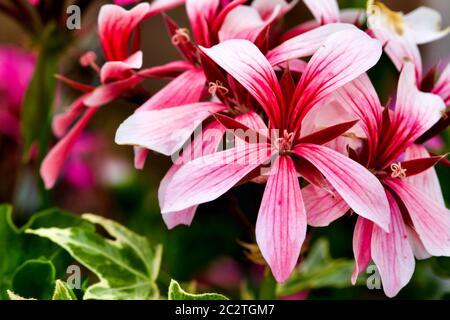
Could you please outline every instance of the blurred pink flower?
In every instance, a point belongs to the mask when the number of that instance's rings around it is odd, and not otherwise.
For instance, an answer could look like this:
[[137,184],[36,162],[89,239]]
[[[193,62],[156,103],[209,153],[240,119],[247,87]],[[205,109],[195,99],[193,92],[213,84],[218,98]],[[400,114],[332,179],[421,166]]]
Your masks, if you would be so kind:
[[238,262],[230,258],[224,257],[216,260],[212,263],[202,275],[198,277],[199,283],[208,286],[218,287],[230,289],[239,289],[242,281],[243,277],[242,269]]
[[20,121],[21,107],[29,83],[32,77],[35,65],[35,58],[34,54],[25,51],[17,47],[9,46],[0,46],[0,79],[2,79],[0,83],[0,134],[8,135],[18,142],[20,141]]
[[100,150],[104,147],[104,143],[99,137],[92,134],[82,133],[71,150],[64,166],[62,176],[68,183],[77,188],[89,188],[94,186],[95,182],[95,171],[96,173],[95,165],[92,158],[92,152],[96,150]]
[[[89,52],[79,60],[84,65],[91,65],[99,74],[101,83],[97,88],[76,82],[61,76],[60,79],[77,89],[83,92],[82,96],[74,101],[65,112],[55,117],[53,123],[53,128],[55,135],[62,138],[50,151],[42,163],[40,172],[46,188],[53,187],[72,147],[78,138],[100,107],[119,97],[125,92],[138,85],[148,76],[155,73],[169,72],[180,68],[179,64],[173,63],[166,66],[143,70],[139,73],[138,69],[142,67],[143,57],[139,41],[139,27],[141,22],[155,15],[172,8],[184,2],[184,0],[155,0],[151,4],[141,3],[128,11],[117,5],[105,5],[101,8],[98,19],[99,38],[107,62],[100,69],[96,64],[96,55]],[[133,46],[130,51],[129,42],[133,37]]]

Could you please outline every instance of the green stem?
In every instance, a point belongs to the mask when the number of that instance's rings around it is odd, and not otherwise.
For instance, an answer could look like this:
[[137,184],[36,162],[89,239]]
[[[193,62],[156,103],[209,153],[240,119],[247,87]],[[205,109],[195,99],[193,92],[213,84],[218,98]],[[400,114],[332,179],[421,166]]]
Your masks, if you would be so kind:
[[272,275],[271,271],[267,265],[264,271],[264,278],[260,286],[259,299],[264,300],[272,300],[276,298],[276,285],[277,285],[276,281]]

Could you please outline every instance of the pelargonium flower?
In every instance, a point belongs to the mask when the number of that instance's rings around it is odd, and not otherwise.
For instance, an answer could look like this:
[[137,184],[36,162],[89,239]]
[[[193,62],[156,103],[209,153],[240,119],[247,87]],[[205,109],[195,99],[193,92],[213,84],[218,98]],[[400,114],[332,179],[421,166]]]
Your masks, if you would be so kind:
[[[135,164],[141,168],[149,149],[167,155],[172,155],[184,145],[196,128],[209,121],[197,138],[183,151],[182,155],[167,173],[160,185],[159,194],[160,204],[164,202],[165,194],[169,191],[166,187],[179,167],[179,163],[191,160],[199,155],[205,155],[216,151],[225,129],[221,124],[210,117],[214,113],[221,112],[233,117],[238,121],[254,130],[263,130],[267,127],[257,113],[261,108],[248,92],[239,88],[239,84],[233,79],[224,74],[212,63],[206,59],[202,59],[201,66],[184,73],[170,83],[146,102],[130,117],[122,123],[116,134],[116,143],[136,145],[136,151]],[[273,67],[278,67],[299,58],[309,56],[316,52],[330,35],[343,30],[355,30],[354,26],[347,24],[331,24],[311,31],[287,41],[267,52],[266,57]],[[163,217],[167,227],[172,228],[179,224],[190,224],[196,211],[197,205],[175,212],[166,212]],[[215,98],[215,102],[197,102],[205,90],[205,76],[209,82],[209,92]],[[302,67],[298,71],[303,70],[306,63],[294,65]],[[184,89],[189,86],[188,92]]]
[[[183,209],[216,199],[240,182],[251,179],[255,172],[269,159],[273,161],[256,224],[256,238],[262,253],[277,281],[285,281],[295,267],[306,232],[306,213],[298,179],[298,174],[313,183],[324,184],[324,179],[334,187],[354,210],[388,231],[389,225],[388,204],[380,183],[371,173],[355,162],[335,151],[321,145],[344,132],[356,122],[346,123],[320,131],[313,135],[301,137],[300,132],[303,120],[309,111],[324,98],[341,86],[356,78],[374,65],[381,55],[381,45],[359,30],[345,30],[330,36],[311,58],[297,86],[287,76],[281,86],[270,63],[252,43],[244,40],[229,40],[209,49],[201,48],[205,53],[245,88],[257,100],[268,119],[269,127],[255,134],[261,137],[263,132],[272,133],[261,142],[246,144],[198,158],[181,166],[166,186],[166,192],[161,209],[163,214]],[[225,116],[218,117],[233,128],[241,128],[248,132],[253,130]]]
[[[450,255],[450,215],[445,206],[435,171],[431,167],[443,157],[431,157],[424,147],[414,144],[415,140],[438,121],[445,106],[441,98],[436,95],[419,91],[415,79],[414,64],[406,63],[401,73],[395,106],[392,111],[386,106],[383,111],[377,95],[368,77],[364,75],[336,91],[336,98],[341,105],[361,119],[361,126],[366,134],[367,142],[362,152],[351,151],[352,158],[364,165],[374,173],[383,185],[390,207],[384,215],[391,214],[391,224],[388,232],[364,217],[359,216],[354,231],[353,246],[356,262],[352,280],[354,284],[359,273],[373,260],[379,269],[386,295],[390,297],[394,296],[409,282],[414,270],[414,254],[419,259],[431,256]],[[344,198],[312,185],[305,187],[305,201],[308,214],[308,224],[315,226],[325,226],[345,214],[350,209]]]
[[[132,89],[149,76],[171,74],[180,70],[185,70],[186,65],[175,62],[162,66],[138,71],[142,66],[142,53],[139,49],[138,32],[139,25],[143,20],[176,6],[185,0],[158,0],[151,4],[145,3],[140,4],[129,10],[126,10],[119,6],[111,5],[106,5],[101,8],[98,20],[99,38],[107,62],[100,68],[95,64],[96,54],[89,52],[80,59],[80,63],[84,65],[90,65],[99,72],[101,84],[97,88],[79,83],[61,76],[60,79],[77,89],[84,92],[82,96],[74,101],[63,114],[56,116],[53,122],[53,129],[56,136],[63,137],[48,154],[42,164],[40,172],[47,188],[53,187],[69,152],[76,140],[100,107],[119,97],[127,91]],[[129,50],[129,41],[134,36],[134,43],[133,50]],[[69,130],[70,125],[79,117],[80,117],[73,127]]]
[[431,90],[431,92],[435,94],[440,96],[444,101],[446,106],[450,106],[450,63],[448,63],[444,70],[443,70],[439,76],[437,81],[433,86]]
[[13,46],[0,46],[0,77],[2,80],[0,84],[0,134],[9,136],[17,142],[20,142],[20,119],[22,103],[29,83],[32,77],[35,65],[35,55]]
[[[289,4],[283,0],[261,0],[253,1],[251,6],[243,5],[247,0],[240,0],[224,2],[217,0],[186,0],[186,8],[192,31],[193,37],[192,39],[188,29],[182,28],[169,18],[165,17],[166,23],[173,43],[189,66],[188,70],[176,78],[135,111],[139,112],[164,109],[199,102],[204,91],[207,80],[210,91],[220,87],[225,91],[227,83],[223,80],[218,82],[216,78],[213,82],[208,81],[208,75],[202,62],[198,46],[209,47],[227,39],[236,38],[265,43],[270,42],[265,36],[269,27],[293,7],[298,1],[294,1]],[[150,142],[141,144],[149,148],[135,147],[135,168],[142,169],[148,154],[148,148],[164,153],[172,154],[174,150],[160,149]],[[155,131],[159,131],[164,127],[159,120],[159,116],[155,112],[146,114],[149,121],[156,124]],[[121,144],[129,144],[141,145],[140,141],[130,141],[128,136],[125,142],[119,135],[117,142]],[[153,133],[141,134],[137,130],[133,130],[135,135],[140,135],[141,140],[149,136],[158,139],[158,135]],[[185,89],[188,83],[190,88],[187,95]],[[188,118],[185,118],[184,124],[189,124]],[[143,119],[144,114],[139,114],[138,118]],[[128,124],[132,125],[133,116]],[[204,113],[199,113],[199,118],[201,118]],[[174,108],[172,112],[178,112]],[[162,116],[164,112],[158,114]]]
[[395,12],[390,9],[380,1],[369,0],[367,4],[367,19],[369,30],[373,35],[383,43],[384,50],[393,62],[398,70],[402,70],[406,60],[413,62],[416,68],[416,75],[419,82],[422,78],[423,69],[421,57],[418,47],[418,45],[429,43],[442,38],[450,33],[450,27],[443,29],[441,27],[441,14],[435,10],[427,7],[421,7],[405,15],[401,12]]

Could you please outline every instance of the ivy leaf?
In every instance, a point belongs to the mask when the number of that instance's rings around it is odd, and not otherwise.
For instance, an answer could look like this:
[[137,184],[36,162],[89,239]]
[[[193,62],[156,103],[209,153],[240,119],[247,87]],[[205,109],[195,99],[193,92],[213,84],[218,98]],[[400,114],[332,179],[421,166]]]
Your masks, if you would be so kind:
[[159,292],[155,281],[159,272],[162,253],[161,245],[151,247],[147,239],[136,234],[119,224],[110,220],[90,214],[86,214],[81,217],[90,222],[102,226],[114,240],[104,238],[93,230],[78,227],[60,228],[41,228],[33,230],[29,229],[27,233],[47,238],[62,247],[76,260],[98,276],[99,282],[88,287],[84,295],[83,299],[98,299],[102,300],[125,299],[137,300],[158,298]]
[[332,288],[342,288],[351,287],[351,276],[354,266],[354,261],[347,259],[334,259],[330,256],[329,243],[327,239],[320,239],[315,242],[308,255],[297,270],[296,269],[286,283],[278,284],[276,290],[277,296],[282,297],[292,295],[307,289]]
[[10,300],[37,300],[34,298],[25,298],[17,294],[10,290],[7,290],[7,294]]
[[53,265],[50,261],[40,260],[27,260],[22,266],[18,268],[13,277],[12,282],[12,291],[24,297],[31,297],[44,300],[49,300],[52,296],[55,284],[55,269]]
[[187,292],[182,289],[178,282],[172,279],[170,284],[169,287],[168,296],[168,300],[229,300],[228,298],[223,295],[215,293],[192,294]]
[[[75,295],[72,290],[68,287],[66,283],[58,279],[59,280],[56,280],[54,291],[51,300],[77,300],[76,296]],[[11,290],[7,290],[7,294],[10,300],[38,300],[34,298],[26,298],[16,293]]]
[[56,280],[55,288],[53,293],[52,300],[77,300],[76,296],[75,295],[72,290],[68,287],[67,283],[64,282],[58,279],[59,280]]
[[28,228],[37,228],[55,226],[59,227],[78,226],[85,228],[91,228],[93,231],[93,226],[76,216],[67,213],[57,209],[51,209],[34,214],[27,224],[20,228],[15,225],[12,220],[12,207],[8,205],[0,205],[0,299],[7,299],[8,297],[6,290],[12,288],[13,278],[18,269],[30,260],[47,260],[53,264],[57,276],[62,277],[65,275],[67,266],[70,262],[72,258],[63,249],[47,240],[27,234],[23,231]]

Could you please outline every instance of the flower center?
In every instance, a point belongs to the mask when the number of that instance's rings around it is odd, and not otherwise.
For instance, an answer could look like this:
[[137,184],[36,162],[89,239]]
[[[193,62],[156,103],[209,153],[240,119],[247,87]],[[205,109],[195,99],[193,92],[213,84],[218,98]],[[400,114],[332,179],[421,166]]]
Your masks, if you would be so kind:
[[275,142],[275,147],[279,150],[280,154],[286,154],[290,153],[292,146],[294,138],[294,133],[292,132],[288,133],[288,132],[289,131],[285,130],[283,132],[283,136],[276,139]]
[[390,167],[392,171],[391,176],[393,178],[404,178],[406,177],[406,173],[407,169],[402,168],[401,163],[392,163]]
[[186,28],[180,28],[176,30],[174,35],[172,36],[171,41],[173,45],[177,46],[181,44],[183,44],[190,41],[190,39],[189,30]]

